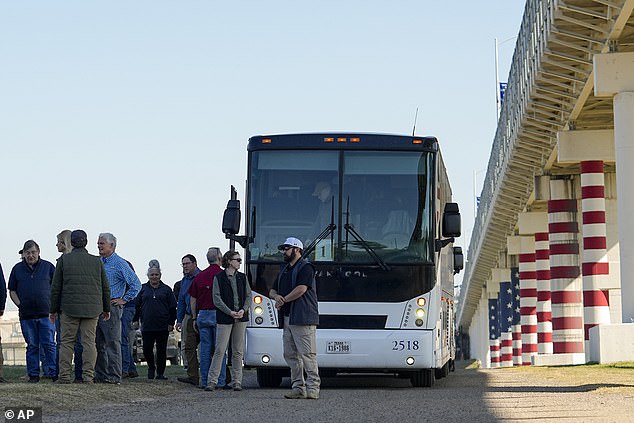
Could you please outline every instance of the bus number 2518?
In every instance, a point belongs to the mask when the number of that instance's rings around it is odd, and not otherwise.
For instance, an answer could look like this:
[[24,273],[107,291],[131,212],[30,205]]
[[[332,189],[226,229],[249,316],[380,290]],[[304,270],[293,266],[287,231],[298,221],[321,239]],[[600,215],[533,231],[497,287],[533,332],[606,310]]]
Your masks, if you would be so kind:
[[408,340],[407,341],[401,340],[395,341],[397,340],[393,341],[392,342],[392,350],[395,351],[401,351],[408,350],[406,351],[414,350],[418,350],[419,348],[419,341],[415,340],[414,341]]

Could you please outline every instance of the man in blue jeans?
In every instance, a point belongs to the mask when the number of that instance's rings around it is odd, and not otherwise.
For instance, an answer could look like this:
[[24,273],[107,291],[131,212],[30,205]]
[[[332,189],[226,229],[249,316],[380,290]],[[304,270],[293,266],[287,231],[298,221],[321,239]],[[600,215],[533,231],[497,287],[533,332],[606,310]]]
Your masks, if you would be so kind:
[[40,346],[44,348],[46,368],[43,373],[51,376],[53,380],[57,380],[55,334],[55,326],[48,318],[48,311],[50,307],[51,285],[55,268],[53,264],[40,258],[40,247],[34,240],[27,240],[23,246],[22,261],[14,266],[10,274],[8,286],[11,298],[19,309],[19,316],[23,336],[27,344],[26,359],[29,382],[36,383],[40,381]]
[[[209,267],[197,274],[190,285],[188,292],[191,297],[190,303],[191,303],[192,316],[194,330],[198,331],[200,335],[200,344],[199,348],[200,356],[200,378],[201,382],[199,387],[203,389],[207,387],[209,367],[210,367],[216,340],[216,312],[212,294],[213,282],[215,275],[221,272],[220,264],[222,259],[222,254],[219,248],[215,247],[210,247],[207,253],[207,258]],[[226,383],[226,356],[225,354],[218,382],[217,388],[221,388],[232,389]]]
[[138,373],[136,369],[136,364],[132,353],[133,351],[133,345],[136,341],[136,331],[132,329],[132,321],[136,311],[135,302],[131,301],[124,305],[121,320],[121,344],[122,366],[122,378],[133,378],[138,377]]

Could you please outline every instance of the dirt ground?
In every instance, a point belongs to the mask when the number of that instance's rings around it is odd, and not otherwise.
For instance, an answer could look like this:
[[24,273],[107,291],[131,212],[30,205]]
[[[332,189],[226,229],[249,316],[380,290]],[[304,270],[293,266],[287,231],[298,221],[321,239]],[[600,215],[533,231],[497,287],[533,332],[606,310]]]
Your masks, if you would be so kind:
[[138,423],[160,421],[172,422],[253,421],[254,417],[264,421],[288,421],[291,417],[294,422],[344,421],[349,422],[385,421],[414,422],[426,421],[483,422],[494,421],[621,422],[634,421],[634,363],[625,363],[618,367],[603,366],[531,367],[488,369],[465,368],[467,363],[458,363],[456,372],[436,382],[432,388],[412,388],[408,380],[388,375],[343,376],[322,379],[321,399],[317,401],[285,400],[282,395],[289,387],[289,380],[285,379],[280,389],[258,388],[254,370],[244,371],[243,392],[220,391],[209,393],[176,381],[176,376],[185,374],[179,366],[168,366],[169,381],[147,381],[145,365],[139,368],[140,378],[125,380],[121,386],[101,385],[54,385],[47,381],[36,384],[28,384],[21,378],[25,368],[5,368],[5,378],[8,372],[11,383],[0,385],[0,406],[18,406],[42,407],[44,422],[91,422],[134,421]]
[[596,365],[551,367],[521,367],[498,369],[476,370],[486,376],[486,388],[483,396],[484,402],[493,416],[505,421],[573,421],[577,422],[594,421],[619,422],[634,421],[634,363],[624,363],[619,367],[600,366]]

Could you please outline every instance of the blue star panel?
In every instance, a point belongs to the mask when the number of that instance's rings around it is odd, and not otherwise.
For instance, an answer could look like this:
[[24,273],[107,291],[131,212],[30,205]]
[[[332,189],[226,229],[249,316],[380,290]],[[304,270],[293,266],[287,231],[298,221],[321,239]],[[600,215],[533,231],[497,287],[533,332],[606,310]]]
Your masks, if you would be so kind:
[[498,299],[488,299],[489,311],[489,329],[490,339],[498,339],[500,336],[500,329],[498,307]]
[[511,281],[500,282],[499,304],[499,308],[500,322],[499,324],[501,333],[508,332],[512,331],[511,327],[513,323],[513,316],[514,312],[513,301],[513,292],[511,288]]
[[511,287],[513,299],[513,320],[512,324],[515,325],[520,324],[520,286],[519,271],[519,267],[511,268]]

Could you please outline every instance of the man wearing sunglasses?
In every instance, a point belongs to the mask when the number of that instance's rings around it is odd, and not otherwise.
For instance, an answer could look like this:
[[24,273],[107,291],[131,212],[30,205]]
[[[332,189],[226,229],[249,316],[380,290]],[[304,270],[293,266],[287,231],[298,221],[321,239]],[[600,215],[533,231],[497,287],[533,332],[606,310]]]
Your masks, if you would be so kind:
[[[320,379],[318,369],[316,343],[316,328],[319,323],[319,317],[314,268],[306,259],[302,259],[303,245],[299,239],[290,237],[277,248],[283,253],[284,260],[287,264],[283,267],[270,294],[275,303],[283,329],[284,357],[291,370],[292,389],[284,397],[290,399],[318,399],[320,390]],[[304,369],[307,375],[304,379]]]

